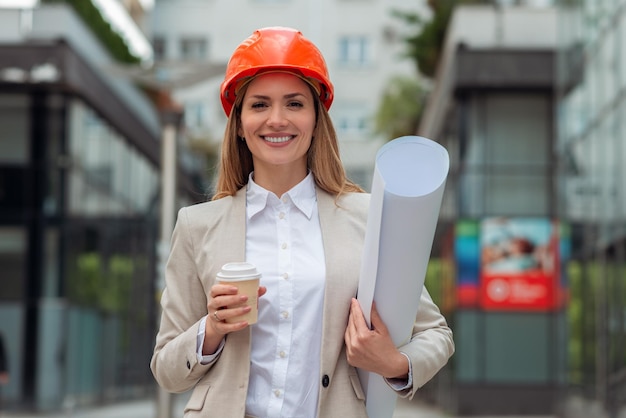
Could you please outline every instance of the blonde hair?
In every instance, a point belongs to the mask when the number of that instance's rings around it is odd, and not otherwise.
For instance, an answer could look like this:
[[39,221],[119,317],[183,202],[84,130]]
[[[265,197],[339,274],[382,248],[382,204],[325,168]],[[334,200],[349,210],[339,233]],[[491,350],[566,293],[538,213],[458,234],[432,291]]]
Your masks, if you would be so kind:
[[[317,186],[328,193],[337,196],[346,192],[364,192],[362,188],[348,179],[340,157],[337,135],[330,116],[313,88],[309,86],[312,90],[316,108],[316,125],[313,132],[313,138],[307,156],[308,169],[312,172]],[[239,128],[241,123],[241,104],[249,83],[246,84],[238,94],[228,120],[221,149],[221,154],[215,191],[212,200],[234,195],[240,189],[247,184],[250,174],[253,170],[253,162],[252,155],[245,142],[238,135]]]

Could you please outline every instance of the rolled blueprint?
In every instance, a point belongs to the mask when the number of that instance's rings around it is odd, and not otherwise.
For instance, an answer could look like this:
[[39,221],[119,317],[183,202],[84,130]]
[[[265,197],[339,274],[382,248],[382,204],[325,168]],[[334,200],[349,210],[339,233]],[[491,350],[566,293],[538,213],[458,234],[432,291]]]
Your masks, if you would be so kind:
[[[387,327],[395,345],[399,347],[410,340],[432,247],[446,180],[449,169],[449,157],[446,149],[434,141],[419,136],[404,136],[386,143],[377,153],[371,191],[371,197],[357,297],[369,326],[372,302],[375,301],[380,315]],[[359,369],[359,377],[366,395],[366,407],[369,418],[392,418],[398,395],[386,383],[380,375]]]

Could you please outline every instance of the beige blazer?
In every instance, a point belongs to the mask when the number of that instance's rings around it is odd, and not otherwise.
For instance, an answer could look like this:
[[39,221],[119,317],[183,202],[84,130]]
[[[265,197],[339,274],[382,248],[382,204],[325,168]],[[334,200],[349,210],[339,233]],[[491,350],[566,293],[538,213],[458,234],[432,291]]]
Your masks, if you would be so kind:
[[[170,256],[166,268],[166,287],[161,298],[162,316],[151,364],[152,371],[159,385],[168,391],[180,393],[194,388],[185,410],[184,417],[210,417],[243,418],[249,377],[250,328],[227,335],[223,351],[215,362],[204,366],[198,362],[196,352],[198,327],[201,318],[207,315],[207,295],[221,266],[226,263],[245,260],[246,187],[233,196],[180,209],[172,239]],[[343,195],[335,202],[335,197],[318,189],[317,194],[327,273],[324,305],[318,416],[343,418],[366,417],[364,394],[355,368],[346,363],[344,336],[351,298],[356,295],[369,201],[369,194],[351,193]],[[411,341],[400,349],[411,358],[413,387],[401,395],[412,397],[417,389],[427,382],[444,366],[454,350],[451,330],[426,291],[423,291]]]

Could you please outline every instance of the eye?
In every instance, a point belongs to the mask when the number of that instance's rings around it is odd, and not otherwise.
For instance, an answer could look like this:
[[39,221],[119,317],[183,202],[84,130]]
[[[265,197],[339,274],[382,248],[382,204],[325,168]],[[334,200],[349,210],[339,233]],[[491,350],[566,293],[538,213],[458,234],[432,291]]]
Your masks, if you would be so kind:
[[251,105],[251,108],[256,109],[260,109],[268,106],[267,105],[265,102],[261,101],[257,102],[253,102]]
[[304,106],[300,101],[292,101],[288,102],[287,106],[290,107],[296,108],[300,108]]

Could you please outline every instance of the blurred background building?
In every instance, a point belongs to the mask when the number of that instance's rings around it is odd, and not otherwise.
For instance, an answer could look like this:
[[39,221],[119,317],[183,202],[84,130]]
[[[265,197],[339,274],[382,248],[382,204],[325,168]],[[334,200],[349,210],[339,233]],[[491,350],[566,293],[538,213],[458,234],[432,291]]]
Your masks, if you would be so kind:
[[572,224],[572,262],[569,269],[570,302],[569,307],[569,346],[568,387],[588,399],[593,399],[614,416],[626,405],[626,187],[622,180],[626,174],[623,162],[626,157],[626,1],[597,2],[587,0],[564,2],[558,9],[559,24],[558,29],[559,58],[557,63],[558,99],[555,109],[559,126],[553,147],[559,163],[558,200],[558,216]]
[[[0,330],[7,345],[11,382],[1,390],[3,405],[48,410],[60,409],[64,404],[84,404],[152,394],[154,381],[147,366],[154,342],[155,292],[161,163],[160,150],[161,136],[160,109],[149,97],[157,95],[126,78],[108,74],[111,67],[124,63],[138,67],[151,59],[151,45],[135,24],[133,36],[140,36],[132,49],[102,16],[107,16],[89,1],[68,2],[46,1],[9,5],[0,9]],[[203,170],[202,159],[180,152],[178,205],[198,201],[203,195],[196,175]],[[137,8],[139,2],[127,2]]]
[[616,416],[626,403],[626,189],[622,183],[626,153],[626,1],[564,0],[412,0],[250,0],[243,4],[221,0],[0,0],[0,329],[8,345],[12,380],[0,394],[12,409],[56,410],[70,403],[91,404],[154,396],[155,385],[148,367],[154,341],[163,244],[159,244],[164,163],[160,154],[168,124],[177,127],[175,208],[204,200],[211,188],[219,145],[226,119],[218,99],[219,82],[231,51],[257,27],[281,25],[299,28],[320,47],[327,60],[337,96],[331,110],[341,141],[341,152],[351,178],[369,189],[376,150],[387,140],[414,133],[439,141],[450,152],[451,166],[426,283],[456,333],[457,352],[450,363],[417,396],[455,415],[572,415],[572,405],[593,405],[596,412],[581,416]]
[[437,249],[444,262],[451,263],[454,273],[448,279],[453,281],[454,295],[446,296],[453,301],[453,326],[457,348],[454,360],[452,384],[457,413],[465,415],[486,414],[548,414],[553,412],[563,393],[567,369],[566,284],[561,266],[568,259],[569,227],[558,215],[556,186],[558,167],[554,149],[557,126],[554,110],[556,100],[557,8],[525,5],[488,4],[484,5],[457,5],[448,25],[434,84],[418,130],[419,134],[439,141],[450,151],[452,164],[438,230],[442,236]]

